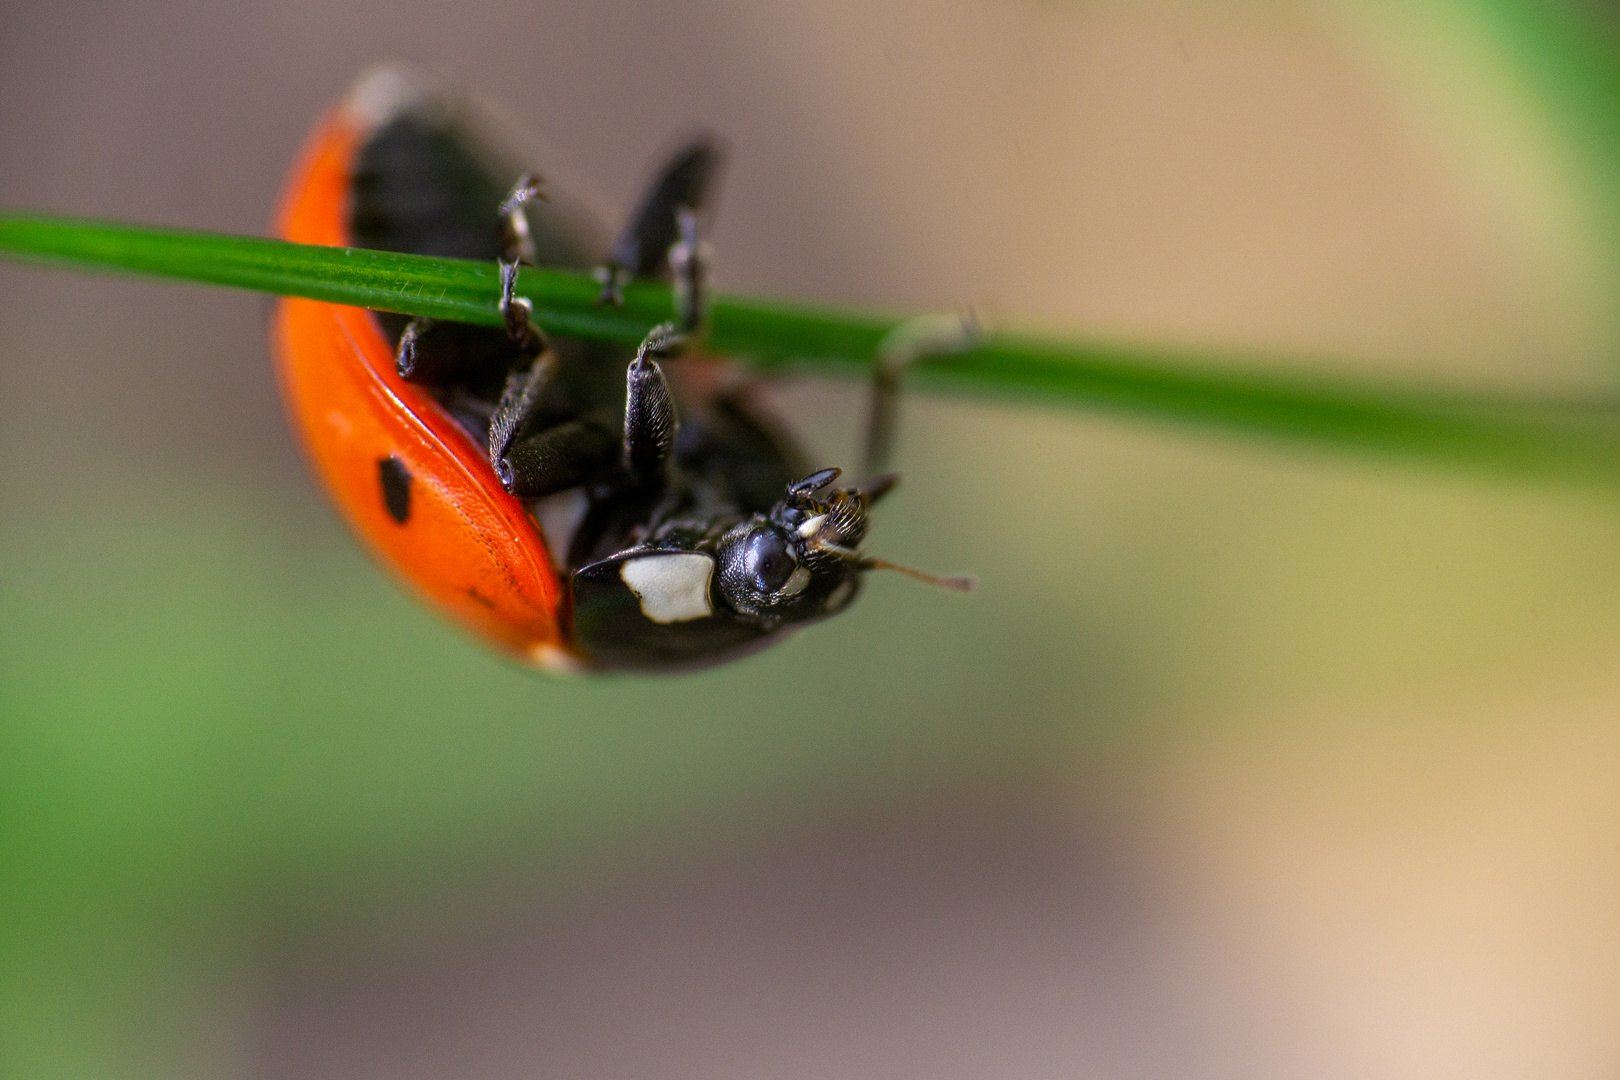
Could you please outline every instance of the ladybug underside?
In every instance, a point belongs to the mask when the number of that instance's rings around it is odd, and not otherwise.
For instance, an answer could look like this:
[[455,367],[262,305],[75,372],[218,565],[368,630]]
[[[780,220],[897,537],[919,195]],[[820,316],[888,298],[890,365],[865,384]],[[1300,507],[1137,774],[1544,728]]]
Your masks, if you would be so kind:
[[[717,361],[688,357],[670,361],[667,378],[654,360],[616,347],[572,340],[528,341],[506,330],[377,314],[385,338],[399,351],[400,374],[425,389],[468,435],[508,492],[524,499],[545,537],[552,563],[565,583],[562,630],[591,667],[652,670],[705,666],[751,651],[782,630],[840,611],[858,591],[862,566],[854,551],[866,529],[865,508],[883,489],[819,492],[837,475],[832,469],[813,475],[792,440],[761,405],[758,385]],[[441,111],[418,109],[381,123],[362,143],[355,159],[346,225],[354,246],[428,255],[495,260],[512,258],[512,229],[501,211],[518,171],[499,164]],[[654,184],[635,220],[604,260],[610,275],[668,278],[680,213],[690,217],[703,209],[718,155],[700,142],[679,153]],[[605,265],[600,246],[577,221],[547,202],[524,207],[529,243],[525,258],[541,265],[587,268]],[[382,464],[377,495],[403,527],[411,479]]]

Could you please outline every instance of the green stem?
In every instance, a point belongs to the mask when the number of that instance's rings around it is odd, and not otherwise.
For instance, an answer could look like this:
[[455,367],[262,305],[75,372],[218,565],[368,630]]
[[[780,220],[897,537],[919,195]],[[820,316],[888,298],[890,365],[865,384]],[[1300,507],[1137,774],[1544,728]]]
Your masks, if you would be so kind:
[[[926,384],[979,396],[1024,398],[1308,443],[1546,478],[1572,479],[1610,485],[1620,481],[1620,410],[1610,401],[1541,401],[1519,397],[1490,398],[1376,384],[1226,370],[1170,351],[994,334],[966,352],[920,360],[916,376]],[[277,241],[18,214],[0,214],[0,253],[60,264],[238,287],[396,312],[498,326],[496,265],[364,250],[313,247]],[[709,346],[768,370],[792,369],[859,375],[866,371],[881,339],[903,319],[828,310],[735,295],[718,295],[710,303]],[[633,283],[621,308],[597,306],[598,284],[587,273],[525,267],[517,290],[533,303],[537,320],[550,333],[633,344],[674,311],[670,288],[657,283]]]

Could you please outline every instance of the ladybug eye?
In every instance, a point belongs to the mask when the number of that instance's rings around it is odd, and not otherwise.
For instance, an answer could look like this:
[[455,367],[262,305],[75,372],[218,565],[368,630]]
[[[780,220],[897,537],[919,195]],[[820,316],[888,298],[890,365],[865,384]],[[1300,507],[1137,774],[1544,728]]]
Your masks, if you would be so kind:
[[741,567],[754,589],[763,594],[776,593],[784,587],[797,567],[797,563],[780,533],[772,529],[753,532],[748,538],[741,553]]
[[718,553],[718,579],[720,595],[733,610],[748,616],[774,616],[803,608],[800,598],[812,581],[811,569],[800,565],[793,547],[793,538],[790,533],[757,518],[733,528],[721,541]]

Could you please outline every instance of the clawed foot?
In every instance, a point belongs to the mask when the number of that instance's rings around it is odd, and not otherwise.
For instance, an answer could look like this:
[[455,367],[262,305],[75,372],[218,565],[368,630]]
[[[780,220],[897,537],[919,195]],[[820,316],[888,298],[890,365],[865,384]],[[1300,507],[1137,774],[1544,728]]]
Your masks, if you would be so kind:
[[593,271],[593,277],[602,287],[596,302],[598,306],[607,304],[617,308],[623,306],[623,286],[633,279],[632,272],[627,268],[610,263],[596,267]]
[[502,260],[500,264],[501,298],[499,307],[508,336],[531,355],[537,355],[545,349],[546,343],[542,333],[532,320],[533,307],[531,300],[516,295],[515,287],[519,269],[519,263]]
[[648,357],[670,357],[678,354],[688,342],[688,334],[678,328],[675,322],[665,322],[651,329],[639,347],[633,365],[644,365]]
[[541,189],[542,181],[536,174],[524,173],[518,179],[499,209],[503,225],[502,236],[504,260],[533,266],[535,255],[534,247],[526,214],[522,213],[524,205],[535,198],[547,199]]
[[[711,251],[701,232],[701,220],[696,210],[681,205],[675,209],[677,239],[668,249],[667,258],[673,285],[678,328],[685,333],[695,331],[703,322],[706,306],[706,287]],[[623,306],[623,288],[636,277],[631,269],[616,262],[610,261],[594,269],[593,276],[601,287],[596,303]]]

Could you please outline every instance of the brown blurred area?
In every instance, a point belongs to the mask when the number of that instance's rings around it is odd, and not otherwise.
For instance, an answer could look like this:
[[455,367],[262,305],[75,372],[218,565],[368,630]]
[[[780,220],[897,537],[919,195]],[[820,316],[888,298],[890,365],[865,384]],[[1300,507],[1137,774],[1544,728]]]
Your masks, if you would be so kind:
[[[489,873],[380,900],[278,907],[173,1025],[186,1049],[164,1075],[363,1078],[514,1077],[1614,1076],[1620,1068],[1620,563],[1614,506],[1573,493],[1528,491],[1059,413],[920,399],[908,404],[909,472],[963,552],[994,551],[1026,573],[1007,594],[1042,634],[1045,595],[1097,565],[1074,606],[1112,618],[1096,652],[1148,690],[1076,704],[1066,684],[1012,681],[991,696],[1054,716],[1104,714],[1103,734],[1054,726],[1036,768],[986,755],[904,791],[796,792],[777,813],[715,823],[712,834],[565,862],[578,876]],[[398,58],[419,64],[498,107],[609,215],[623,213],[658,154],[695,127],[721,133],[731,152],[714,239],[721,288],[881,307],[978,309],[994,322],[1205,346],[1474,386],[1611,387],[1614,332],[1509,224],[1322,7],[1307,4],[943,3],[100,3],[0,5],[0,205],[244,233],[261,232],[309,125],[366,65]],[[132,470],[242,490],[296,522],[325,520],[279,415],[263,339],[262,297],[0,265],[0,501],[31,515]],[[856,391],[805,383],[785,390],[824,448],[851,444]]]

